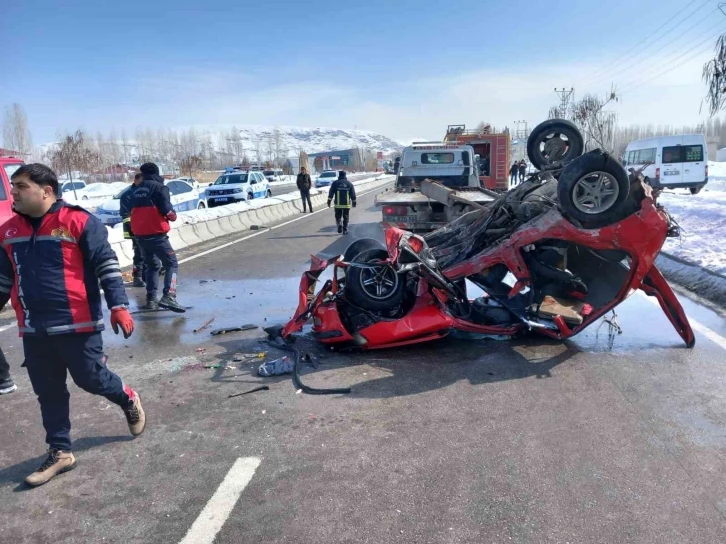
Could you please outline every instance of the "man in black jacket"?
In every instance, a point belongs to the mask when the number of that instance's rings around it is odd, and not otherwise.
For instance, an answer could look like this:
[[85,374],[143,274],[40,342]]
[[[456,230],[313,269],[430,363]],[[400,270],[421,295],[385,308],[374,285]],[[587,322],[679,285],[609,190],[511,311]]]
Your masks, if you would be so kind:
[[[147,309],[153,310],[161,307],[179,313],[183,313],[187,310],[176,301],[176,290],[178,262],[167,235],[170,229],[169,221],[175,221],[177,216],[171,203],[169,190],[160,174],[158,166],[153,163],[145,163],[139,168],[143,178],[139,184],[135,186],[132,193],[130,223],[132,232],[137,239],[142,250],[146,269]],[[157,302],[157,294],[160,266],[163,266],[165,274],[162,298]]]
[[132,239],[133,255],[133,268],[132,270],[134,287],[145,287],[146,283],[144,282],[145,274],[145,266],[143,260],[143,254],[137,239],[135,238],[131,229],[131,211],[134,188],[142,182],[143,177],[141,173],[136,173],[132,187],[122,193],[120,200],[120,214],[123,224],[124,239]]
[[302,167],[297,177],[296,183],[301,195],[303,209],[301,213],[306,213],[306,202],[311,214],[313,212],[310,196],[310,190],[312,185],[310,176],[307,172],[305,167]]
[[339,233],[348,234],[349,215],[351,206],[356,208],[356,196],[354,186],[347,178],[345,171],[339,171],[338,179],[332,183],[329,192],[327,203],[329,208],[334,199],[335,217]]

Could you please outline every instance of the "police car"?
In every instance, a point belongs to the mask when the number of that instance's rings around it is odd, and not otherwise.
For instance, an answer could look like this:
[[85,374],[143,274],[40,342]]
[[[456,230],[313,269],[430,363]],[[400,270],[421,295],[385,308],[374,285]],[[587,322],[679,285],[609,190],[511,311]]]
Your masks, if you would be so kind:
[[248,201],[257,198],[267,198],[272,196],[269,183],[261,171],[231,171],[223,174],[211,185],[206,189],[204,194],[210,208],[242,201]]
[[[165,181],[165,185],[169,188],[171,202],[175,211],[178,212],[207,208],[207,204],[204,194],[185,181],[176,179]],[[111,199],[98,206],[94,215],[95,215],[106,225],[112,226],[121,222],[120,209],[120,199],[123,194],[133,188],[133,184],[117,194]]]

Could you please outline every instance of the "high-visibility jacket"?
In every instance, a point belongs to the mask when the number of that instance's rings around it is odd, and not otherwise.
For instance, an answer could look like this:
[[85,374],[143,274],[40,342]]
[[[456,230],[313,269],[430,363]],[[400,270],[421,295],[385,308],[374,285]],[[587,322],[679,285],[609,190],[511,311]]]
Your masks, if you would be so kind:
[[31,335],[50,335],[97,332],[104,329],[99,280],[108,308],[129,305],[117,256],[108,241],[106,227],[94,216],[82,208],[58,200],[42,218],[35,219],[19,213],[0,227],[0,306],[4,306],[10,298],[16,313],[20,336]]
[[329,191],[328,200],[334,200],[334,208],[351,208],[352,205],[356,200],[355,188],[351,182],[344,178],[342,179],[337,179],[332,183]]

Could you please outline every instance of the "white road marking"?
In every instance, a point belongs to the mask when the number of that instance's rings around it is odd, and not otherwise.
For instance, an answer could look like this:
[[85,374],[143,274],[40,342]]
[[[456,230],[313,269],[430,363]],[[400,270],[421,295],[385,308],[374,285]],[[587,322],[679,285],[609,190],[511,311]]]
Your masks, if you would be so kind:
[[9,324],[1,327],[0,328],[0,333],[10,329],[17,326],[17,322],[15,321],[14,321]]
[[[230,246],[283,227],[300,220],[305,219],[312,215],[326,211],[330,211],[325,207],[317,211],[314,211],[312,214],[308,213],[302,214],[296,218],[283,223],[266,228],[254,233],[232,241],[215,247],[208,250],[177,261],[180,264],[190,261],[209,254],[220,250]],[[381,188],[379,187],[356,196],[361,197],[376,191]]]
[[248,457],[237,459],[214,494],[207,503],[183,539],[179,544],[211,544],[231,513],[242,492],[251,480],[261,461],[257,458]]
[[[689,322],[692,328],[693,329],[701,334],[726,351],[726,339],[717,333],[690,316],[687,316]],[[637,292],[647,300],[659,308],[660,308],[660,304],[656,298],[645,294],[641,291]]]

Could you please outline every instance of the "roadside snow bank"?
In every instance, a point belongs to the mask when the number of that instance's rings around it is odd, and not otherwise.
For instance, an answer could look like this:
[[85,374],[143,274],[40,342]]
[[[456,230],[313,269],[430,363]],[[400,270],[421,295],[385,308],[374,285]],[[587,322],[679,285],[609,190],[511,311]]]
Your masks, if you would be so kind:
[[675,190],[662,193],[658,200],[682,227],[682,239],[668,239],[663,249],[665,253],[675,256],[685,261],[702,267],[712,272],[726,275],[726,252],[723,247],[726,242],[726,163],[709,162],[709,182],[698,195],[692,195],[686,190]]

